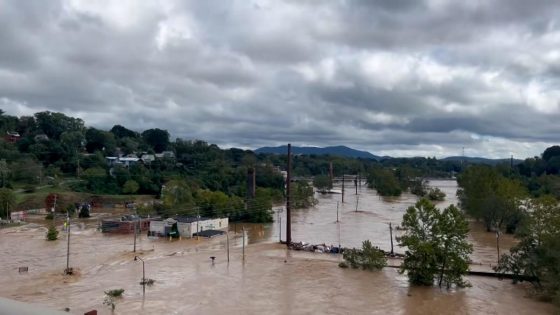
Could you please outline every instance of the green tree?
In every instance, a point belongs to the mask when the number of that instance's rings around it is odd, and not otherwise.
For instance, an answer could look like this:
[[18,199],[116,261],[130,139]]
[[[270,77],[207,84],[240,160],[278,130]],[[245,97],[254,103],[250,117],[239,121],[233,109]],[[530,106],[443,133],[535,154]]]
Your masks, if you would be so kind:
[[468,224],[462,213],[453,205],[440,212],[428,199],[421,199],[413,206],[409,207],[403,217],[402,225],[406,229],[406,233],[398,239],[400,246],[406,246],[405,258],[401,268],[401,273],[406,271],[410,282],[417,285],[432,285],[437,277],[440,286],[445,282],[449,288],[452,284],[462,286],[466,284],[462,279],[468,269],[468,256],[472,251],[472,247],[467,243]]
[[496,272],[508,272],[517,276],[515,281],[529,280],[543,297],[560,305],[560,254],[560,210],[560,206],[555,198],[551,196],[544,196],[538,199],[531,200],[528,205],[528,215],[524,225],[517,235],[520,239],[519,243],[510,249],[510,253],[501,256]]
[[57,240],[58,236],[58,231],[54,225],[51,225],[48,229],[47,233],[46,234],[46,238],[48,241],[52,241]]
[[111,154],[115,151],[116,147],[116,141],[113,134],[109,132],[104,131],[93,128],[88,128],[85,134],[86,142],[86,148],[89,153],[93,153],[96,151],[102,151],[107,154]]
[[111,128],[110,132],[114,134],[115,138],[119,139],[128,137],[129,138],[138,138],[139,134],[136,132],[126,128],[120,125],[115,125]]
[[421,179],[418,179],[411,181],[410,186],[409,188],[411,193],[420,197],[424,197],[428,192],[427,190],[427,186],[425,181]]
[[165,184],[165,186],[162,190],[162,196],[161,198],[165,207],[170,208],[181,209],[192,208],[194,205],[194,201],[191,188],[186,181],[182,180],[171,180]]
[[307,208],[316,205],[317,201],[314,197],[313,187],[308,184],[307,182],[303,181],[296,182],[291,182],[291,204],[293,209]]
[[376,189],[378,194],[384,196],[398,196],[402,194],[402,189],[400,185],[398,180],[393,171],[386,169],[377,167],[370,171],[367,178],[369,187]]
[[446,194],[438,188],[437,187],[435,188],[430,188],[427,194],[428,199],[432,201],[443,201],[445,198]]
[[126,194],[135,194],[139,189],[139,184],[134,180],[127,180],[124,184],[122,190],[123,193]]
[[154,129],[150,129],[146,130],[142,133],[142,137],[147,144],[151,146],[156,153],[160,153],[165,150],[166,150],[169,144],[169,134],[167,130],[164,130],[156,128]]
[[542,159],[547,162],[551,160],[553,157],[557,157],[560,156],[560,146],[556,145],[554,146],[552,146],[546,149],[545,150],[542,155]]
[[13,211],[15,206],[16,206],[16,198],[15,194],[12,189],[4,188],[0,188],[0,217],[8,217],[8,213],[9,211]]
[[444,282],[448,288],[453,284],[460,286],[464,286],[467,284],[461,278],[467,273],[469,265],[469,256],[472,252],[472,246],[468,243],[467,238],[469,229],[467,220],[462,212],[453,205],[451,205],[442,211],[437,225],[438,257],[437,261],[439,266],[439,274],[438,285],[441,287]]
[[470,215],[477,219],[483,219],[488,231],[494,229],[503,230],[505,227],[509,232],[513,232],[517,226],[521,216],[520,206],[522,201],[527,195],[525,189],[520,181],[507,178],[498,173],[496,169],[486,166],[471,166],[458,178],[458,182],[461,188],[458,193],[462,208]]
[[83,131],[84,127],[84,121],[78,118],[69,117],[61,113],[45,111],[46,112],[40,112],[35,114],[35,119],[40,130],[41,130],[50,138],[55,140],[59,140],[63,132],[68,131]]
[[381,269],[387,265],[387,260],[383,251],[378,248],[373,246],[369,240],[367,240],[362,242],[362,248],[360,249],[352,248],[354,249],[346,249],[343,254],[344,261],[346,262],[339,266],[343,267],[347,265],[355,269],[360,268],[364,270],[372,271]]
[[314,177],[313,181],[313,185],[319,190],[323,192],[332,189],[333,186],[330,177],[325,175],[318,175]]

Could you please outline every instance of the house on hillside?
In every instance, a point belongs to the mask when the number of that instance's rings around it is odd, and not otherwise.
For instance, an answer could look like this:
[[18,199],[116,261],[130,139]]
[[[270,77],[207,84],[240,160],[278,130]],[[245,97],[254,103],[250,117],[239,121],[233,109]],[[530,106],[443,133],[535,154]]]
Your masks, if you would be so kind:
[[12,132],[8,131],[4,137],[5,142],[14,143],[18,142],[21,138],[20,134],[16,132]]
[[175,157],[175,155],[173,151],[163,151],[163,152],[155,154],[155,158],[162,159],[174,159]]
[[108,165],[110,166],[121,165],[127,167],[131,166],[132,165],[136,165],[140,160],[139,158],[135,157],[121,157],[109,156],[105,158]]
[[142,154],[142,157],[141,155],[140,160],[145,164],[149,164],[154,161],[156,160],[155,155],[151,154]]

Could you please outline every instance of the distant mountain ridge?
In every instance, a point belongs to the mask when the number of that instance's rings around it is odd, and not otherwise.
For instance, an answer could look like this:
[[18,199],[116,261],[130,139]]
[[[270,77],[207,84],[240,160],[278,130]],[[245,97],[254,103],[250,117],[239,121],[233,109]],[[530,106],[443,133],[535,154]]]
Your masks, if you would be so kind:
[[[292,153],[295,154],[312,155],[310,154],[321,155],[328,155],[345,157],[358,158],[373,159],[378,160],[382,158],[370,153],[371,152],[357,150],[344,146],[315,147],[304,147],[292,146]],[[273,147],[261,147],[253,151],[256,153],[287,154],[287,148],[286,144],[281,146]]]
[[[350,148],[346,146],[339,146],[317,147],[305,146],[301,147],[297,146],[292,146],[292,154],[312,155],[310,154],[319,155],[328,155],[344,157],[380,160],[390,159],[394,157],[384,156],[378,156],[366,151],[362,151]],[[495,165],[503,163],[510,163],[510,159],[495,159],[479,157],[454,156],[437,159],[443,161],[464,161],[473,164],[480,164]],[[282,154],[287,154],[287,145],[281,145],[283,146],[271,147],[262,147],[254,150],[255,153]],[[514,159],[513,161],[514,165],[521,163],[524,160]]]
[[[503,163],[510,163],[512,159],[493,159],[478,157],[455,156],[449,156],[451,157],[446,157],[439,160],[448,161],[464,161],[468,163],[475,164],[480,164],[495,165]],[[524,160],[514,159],[513,162],[514,165],[521,163]]]

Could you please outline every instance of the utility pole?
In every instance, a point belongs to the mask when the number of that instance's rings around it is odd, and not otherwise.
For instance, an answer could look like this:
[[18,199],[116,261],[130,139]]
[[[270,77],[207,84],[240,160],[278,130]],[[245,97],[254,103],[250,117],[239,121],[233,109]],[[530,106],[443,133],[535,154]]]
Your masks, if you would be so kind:
[[498,259],[498,263],[499,265],[500,255],[500,249],[499,244],[500,236],[500,232],[498,227],[496,227],[496,241],[497,251]]
[[329,162],[329,175],[331,186],[332,188],[333,184],[334,177],[333,174],[333,166],[332,162],[333,161]]
[[391,250],[390,255],[393,256],[394,256],[393,245],[392,227],[392,224],[390,221],[389,225],[390,231],[390,236]]
[[199,222],[200,218],[199,209],[197,206],[197,242],[199,239]]
[[337,228],[338,238],[338,242],[339,254],[340,252],[341,247],[340,234],[340,222],[337,222]]
[[245,233],[245,228],[243,225],[242,234],[243,232],[242,239],[242,259],[244,263],[245,261],[245,236],[246,238]]
[[134,236],[134,243],[133,252],[136,252],[137,234],[138,234],[137,228],[138,230],[138,218],[139,220],[137,213],[136,207],[134,207],[135,211],[134,226],[134,232],[133,230]]
[[344,182],[344,173],[342,176],[342,203],[344,203],[344,194],[345,192],[344,187],[345,189]]
[[65,273],[66,275],[72,274],[72,272],[69,266],[69,262],[70,246],[70,234],[71,236],[70,230],[71,232],[70,225],[70,215],[68,211],[67,213],[67,257]]
[[57,198],[57,194],[55,194],[54,197],[54,201],[52,210],[53,218],[53,227],[57,228],[56,227],[55,222],[56,206]]
[[137,230],[137,218],[135,218],[134,221],[134,231],[133,229],[134,239],[133,252],[136,252],[136,246]]
[[281,218],[281,214],[282,210],[280,208],[278,211],[278,215],[279,231],[279,241],[281,244],[281,235],[282,227]]
[[291,188],[290,190],[291,183],[291,145],[289,142],[288,146],[287,167],[287,177],[286,190],[287,194],[286,199],[286,208],[287,212],[286,217],[286,243],[288,247],[291,245]]
[[510,175],[513,175],[513,155],[511,155],[510,162]]
[[336,221],[338,224],[339,220],[339,201],[337,201],[337,219]]
[[230,261],[230,254],[229,237],[229,231],[230,230],[226,231],[226,238],[227,254],[227,260],[229,264]]

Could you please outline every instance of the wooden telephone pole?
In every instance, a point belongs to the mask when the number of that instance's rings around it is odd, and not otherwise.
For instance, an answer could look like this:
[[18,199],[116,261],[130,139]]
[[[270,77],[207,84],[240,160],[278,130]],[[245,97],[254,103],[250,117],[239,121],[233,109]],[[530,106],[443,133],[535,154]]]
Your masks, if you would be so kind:
[[291,188],[290,190],[291,182],[291,144],[288,144],[287,168],[286,191],[286,243],[289,248],[291,241]]

